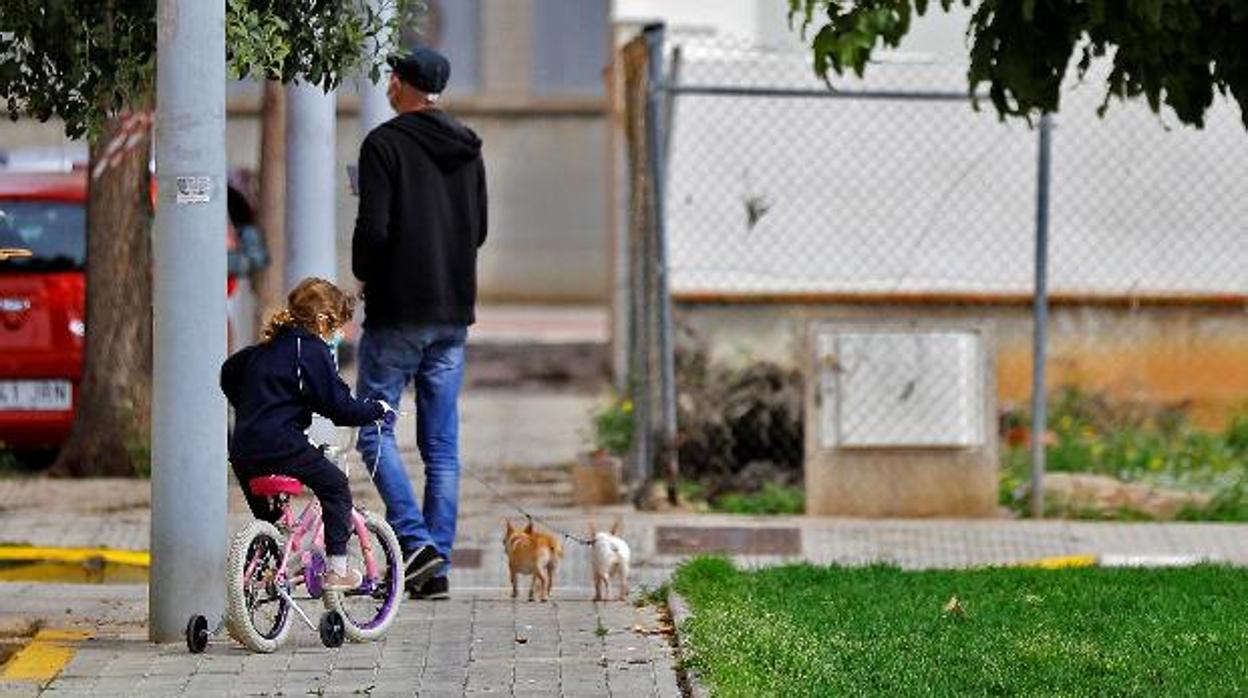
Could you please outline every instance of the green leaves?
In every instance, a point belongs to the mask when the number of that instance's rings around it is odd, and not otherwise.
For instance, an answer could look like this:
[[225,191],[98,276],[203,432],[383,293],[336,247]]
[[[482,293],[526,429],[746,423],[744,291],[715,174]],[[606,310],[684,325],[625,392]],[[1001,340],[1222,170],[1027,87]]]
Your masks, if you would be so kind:
[[0,90],[11,119],[25,113],[44,121],[57,115],[65,121],[66,134],[76,138],[98,129],[106,115],[118,113],[130,106],[150,102],[155,69],[155,30],[156,0],[115,0],[111,2],[74,2],[70,0],[6,0],[0,4]]
[[290,53],[290,45],[286,37],[290,24],[274,13],[262,13],[237,0],[231,0],[227,6],[226,31],[230,38],[228,52],[232,59],[227,64],[227,71],[231,80],[239,80],[246,76],[243,71],[253,71],[265,77],[280,77],[283,65]]
[[[973,10],[967,33],[971,41],[968,87],[973,94],[986,83],[990,100],[1001,118],[1057,111],[1068,66],[1078,55],[1077,72],[1083,78],[1096,58],[1105,57],[1112,61],[1106,80],[1106,98],[1098,113],[1104,114],[1112,98],[1129,99],[1143,96],[1155,112],[1166,104],[1183,123],[1200,127],[1217,91],[1237,99],[1248,127],[1248,5],[1244,0],[1021,0],[941,0],[940,5],[946,12],[956,1]],[[927,10],[928,0],[790,0],[789,22],[800,18],[803,37],[821,12],[827,18],[812,39],[814,70],[823,79],[850,71],[861,76],[878,44],[894,48],[909,30],[912,11],[921,15]]]
[[348,78],[365,71],[374,82],[380,77],[380,67],[389,53],[398,45],[401,31],[417,22],[427,9],[421,0],[384,0],[380,12],[365,2],[291,2],[287,0],[227,0],[227,64],[233,78],[275,79],[284,82],[303,80],[329,92]]
[[790,0],[790,23],[799,14],[803,15],[802,33],[813,23],[814,12],[818,6],[824,9],[830,21],[821,28],[812,41],[815,57],[815,70],[819,76],[826,79],[829,67],[838,75],[849,69],[860,77],[878,41],[893,48],[909,30],[912,12],[909,0],[879,0],[861,3],[842,13],[841,3],[834,0],[805,0],[805,6],[801,7],[803,0]]
[[[152,102],[155,81],[157,0],[1,0],[0,5],[0,94],[12,120],[24,114],[43,120],[60,117],[70,138],[96,133],[107,118]],[[374,81],[390,48],[398,45],[399,31],[415,24],[425,12],[422,0],[383,0],[385,12],[379,12],[363,2],[330,0],[228,0],[226,15],[227,73],[231,79],[277,79],[287,83],[300,78],[329,91],[348,77],[366,71]]]

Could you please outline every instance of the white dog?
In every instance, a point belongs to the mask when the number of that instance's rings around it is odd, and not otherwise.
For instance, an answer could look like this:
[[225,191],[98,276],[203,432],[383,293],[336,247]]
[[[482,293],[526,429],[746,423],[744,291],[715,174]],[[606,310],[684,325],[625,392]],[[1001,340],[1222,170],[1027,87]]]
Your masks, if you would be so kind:
[[631,554],[628,544],[618,536],[620,522],[616,521],[609,533],[598,531],[592,523],[590,525],[592,571],[595,590],[594,601],[604,601],[609,594],[611,580],[615,577],[618,587],[618,598],[623,601],[628,597],[628,578]]

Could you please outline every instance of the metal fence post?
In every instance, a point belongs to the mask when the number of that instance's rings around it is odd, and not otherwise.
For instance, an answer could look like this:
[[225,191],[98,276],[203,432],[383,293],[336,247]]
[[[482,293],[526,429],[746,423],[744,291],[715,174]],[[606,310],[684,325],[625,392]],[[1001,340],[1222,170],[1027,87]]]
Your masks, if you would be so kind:
[[1048,312],[1047,299],[1048,235],[1051,165],[1051,117],[1047,113],[1042,115],[1039,123],[1035,263],[1035,280],[1033,304],[1034,322],[1031,443],[1032,460],[1031,467],[1031,513],[1034,518],[1041,518],[1044,514],[1045,434],[1047,427],[1045,374]]
[[656,292],[654,297],[658,307],[657,351],[659,364],[660,439],[658,448],[662,458],[664,473],[668,481],[668,499],[675,504],[678,472],[676,444],[676,411],[673,343],[670,293],[668,288],[667,245],[664,204],[666,160],[664,117],[671,113],[671,106],[664,110],[663,57],[665,30],[663,23],[646,26],[645,34],[649,55],[648,67],[647,120],[648,161],[651,174],[651,198]]
[[152,421],[151,581],[149,588],[149,638],[157,643],[181,639],[191,614],[202,614],[214,622],[225,612],[226,500],[226,405],[216,381],[225,354],[227,333],[225,283],[226,259],[225,0],[160,0],[157,14],[156,171],[158,186],[153,252],[154,359]]

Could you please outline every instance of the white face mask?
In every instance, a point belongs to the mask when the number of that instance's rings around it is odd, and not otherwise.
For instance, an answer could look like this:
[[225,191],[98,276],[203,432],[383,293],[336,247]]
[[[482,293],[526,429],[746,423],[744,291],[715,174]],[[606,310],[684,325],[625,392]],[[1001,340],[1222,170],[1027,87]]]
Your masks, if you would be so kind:
[[344,339],[344,335],[341,329],[335,331],[333,335],[328,339],[325,340],[327,345],[329,346],[331,350],[336,350]]

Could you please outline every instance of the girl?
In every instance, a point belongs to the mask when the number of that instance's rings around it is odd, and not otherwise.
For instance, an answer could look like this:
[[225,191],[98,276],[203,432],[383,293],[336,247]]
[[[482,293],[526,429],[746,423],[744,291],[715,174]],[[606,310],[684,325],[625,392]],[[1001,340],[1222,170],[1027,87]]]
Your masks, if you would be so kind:
[[331,349],[341,338],[341,327],[352,318],[355,300],[327,280],[307,277],[289,293],[287,308],[274,315],[265,326],[261,343],[243,349],[227,359],[221,370],[221,387],[235,411],[235,427],[229,449],[230,462],[255,517],[273,522],[277,517],[265,498],[251,494],[247,483],[254,477],[277,474],[297,478],[314,492],[321,503],[328,568],[324,578],[325,589],[351,590],[363,583],[360,571],[348,569],[346,555],[352,500],[346,475],[309,442],[305,433],[315,411],[341,426],[360,426],[382,420],[393,420],[396,414],[384,401],[355,399],[339,376]]

